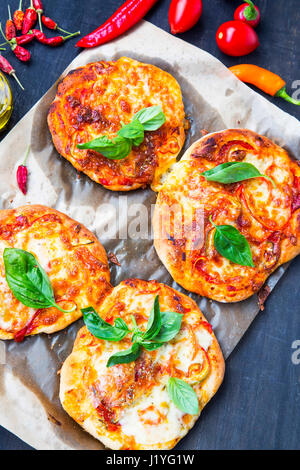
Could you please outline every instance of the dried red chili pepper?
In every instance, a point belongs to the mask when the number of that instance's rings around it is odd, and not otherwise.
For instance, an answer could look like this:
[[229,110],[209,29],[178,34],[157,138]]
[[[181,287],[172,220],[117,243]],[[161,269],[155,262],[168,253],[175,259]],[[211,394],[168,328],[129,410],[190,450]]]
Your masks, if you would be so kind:
[[23,91],[24,89],[24,88],[17,77],[15,73],[15,70],[7,60],[7,59],[0,55],[0,70],[5,73],[14,77],[17,82],[22,89]]
[[[32,32],[32,30],[31,29],[27,35],[16,36],[18,37],[14,38],[10,41],[9,40],[10,45],[14,44],[23,45],[27,44],[33,41],[35,37],[35,36]],[[7,43],[7,42],[0,44],[0,48]],[[4,48],[3,50],[5,50]]]
[[14,13],[13,16],[13,20],[17,31],[21,31],[22,29],[24,17],[24,13],[25,14],[22,9],[22,0],[20,0],[19,7]]
[[11,40],[11,39],[16,37],[16,29],[13,21],[12,20],[10,7],[8,4],[8,8],[9,18],[6,23],[5,31],[5,35],[7,39],[7,40]]
[[16,44],[14,44],[11,48],[15,55],[19,60],[23,62],[27,62],[30,60],[31,56],[30,52],[28,51],[24,48],[23,47]]
[[76,46],[79,47],[89,48],[98,46],[118,37],[132,27],[141,20],[157,1],[158,0],[127,0],[104,24],[88,35],[79,40]]
[[26,9],[23,22],[22,30],[22,34],[26,34],[30,31],[29,30],[33,28],[36,23],[37,19],[38,16],[36,11],[33,6],[32,0],[31,1],[30,7]]
[[16,176],[18,185],[23,194],[26,195],[27,191],[27,190],[28,170],[26,164],[27,159],[29,155],[30,147],[31,146],[28,146],[25,157],[24,162],[20,165],[18,167]]
[[49,17],[45,17],[43,14],[42,18],[42,22],[44,26],[51,30],[59,30],[67,34],[71,34],[71,33],[59,27],[57,23]]
[[[30,52],[26,50],[26,49],[19,45],[18,45],[16,39],[15,41],[11,40],[12,41],[6,41],[10,46],[15,55],[19,60],[23,62],[27,62],[29,61],[31,56]],[[0,31],[5,40],[6,38],[2,29],[1,22],[0,24]]]
[[18,10],[15,11],[13,16],[13,20],[16,28],[18,31],[21,31],[22,29],[24,17],[24,13],[22,10],[22,0],[20,0],[19,6]]
[[33,0],[33,6],[35,9],[38,15],[39,26],[41,31],[43,31],[42,26],[41,17],[43,13],[43,5],[41,0]]
[[70,34],[69,35],[64,37],[62,36],[57,36],[49,38],[46,37],[44,33],[38,30],[34,29],[33,32],[36,38],[40,43],[53,47],[59,46],[60,45],[68,39],[75,36],[80,34],[80,31]]
[[32,29],[28,34],[17,37],[12,40],[13,41],[15,40],[18,45],[24,45],[29,43],[33,41],[35,37],[36,36],[32,33]]
[[45,34],[41,31],[37,29],[32,29],[32,32],[34,36],[39,42],[43,43],[46,38]]
[[[13,44],[23,45],[27,44],[31,42],[35,39],[35,35],[31,32],[33,31],[31,29],[28,34],[24,35],[18,36],[9,41],[11,46]],[[0,43],[0,47],[4,45],[5,43],[1,44]],[[5,50],[4,48],[3,50]]]

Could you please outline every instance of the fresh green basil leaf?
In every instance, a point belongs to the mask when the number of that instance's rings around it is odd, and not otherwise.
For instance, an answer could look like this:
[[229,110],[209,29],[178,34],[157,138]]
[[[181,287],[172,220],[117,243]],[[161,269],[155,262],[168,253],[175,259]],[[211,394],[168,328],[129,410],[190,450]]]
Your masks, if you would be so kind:
[[155,298],[153,306],[149,317],[146,331],[143,336],[143,340],[150,340],[154,338],[159,333],[161,326],[161,315],[159,303],[159,298],[158,294]]
[[129,363],[135,361],[139,357],[141,352],[141,348],[140,344],[136,343],[133,343],[131,347],[126,350],[116,353],[110,357],[108,361],[106,366],[109,367],[119,364]]
[[104,321],[96,312],[93,307],[89,307],[81,310],[82,311],[85,324],[92,335],[100,339],[108,341],[116,342],[121,340],[129,333],[129,329],[125,322],[120,318],[116,318],[114,326]]
[[115,327],[121,329],[128,331],[129,331],[129,329],[127,325],[123,319],[118,317],[118,318],[115,319]]
[[172,340],[176,336],[180,330],[183,315],[176,312],[169,311],[171,312],[161,312],[161,327],[157,335],[155,336],[153,341],[142,340],[140,343],[146,350],[151,351],[157,349],[167,342]]
[[235,263],[243,266],[247,266],[254,267],[252,256],[249,244],[247,240],[234,226],[230,225],[216,225],[212,220],[210,215],[209,221],[213,224],[215,228],[214,241],[214,245],[217,251],[224,257]]
[[158,129],[166,122],[166,118],[164,114],[160,105],[156,105],[158,106],[153,106],[141,109],[140,111],[135,114],[133,120],[139,120],[143,125],[144,131],[154,131]]
[[158,333],[155,337],[155,343],[162,343],[170,341],[177,335],[180,330],[182,321],[183,315],[176,312],[169,311],[171,312],[165,311],[167,312],[161,312],[161,327]]
[[122,159],[127,157],[130,153],[132,149],[132,141],[123,137],[119,135],[114,138],[115,139],[110,139],[106,136],[102,136],[91,141],[83,144],[79,144],[76,146],[80,149],[90,149],[96,151],[100,153],[105,157],[109,159]]
[[252,164],[247,162],[226,162],[215,167],[200,174],[208,181],[212,181],[227,184],[233,183],[241,181],[258,177],[263,177],[271,181],[275,188],[275,182],[269,177],[260,173],[258,169]]
[[173,402],[177,408],[186,413],[193,415],[197,415],[199,412],[199,405],[198,398],[194,390],[191,385],[180,379],[172,377],[170,377],[167,384],[167,391],[170,398]]
[[145,341],[141,339],[142,340],[138,343],[142,346],[146,349],[146,350],[151,351],[155,350],[163,346],[164,344],[163,342],[157,343],[153,341]]
[[47,274],[38,262],[34,255],[24,250],[13,248],[5,248],[3,255],[6,279],[9,287],[16,298],[24,305],[28,307],[38,309],[54,307],[64,313],[68,313],[73,311],[77,308],[76,304],[71,310],[64,310],[56,304],[52,287]]
[[144,138],[144,128],[140,121],[138,120],[133,120],[132,122],[126,125],[123,125],[121,129],[118,131],[118,135],[119,135],[125,138],[130,139],[132,140],[132,144],[137,147],[138,146],[143,142]]

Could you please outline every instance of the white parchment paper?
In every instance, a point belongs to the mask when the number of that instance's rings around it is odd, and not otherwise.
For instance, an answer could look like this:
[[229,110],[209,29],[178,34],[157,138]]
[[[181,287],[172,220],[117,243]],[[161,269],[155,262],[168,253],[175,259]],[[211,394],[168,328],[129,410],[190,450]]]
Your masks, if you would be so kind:
[[[127,194],[110,192],[83,175],[79,177],[74,168],[55,152],[46,123],[47,112],[56,91],[55,84],[17,125],[1,144],[0,181],[1,208],[10,208],[29,203],[45,204],[66,213],[84,224],[98,236],[108,252],[116,253],[122,267],[111,265],[111,281],[114,286],[129,277],[158,280],[187,293],[174,282],[156,255],[150,235],[151,227],[150,221],[151,207],[155,202],[156,196],[150,189],[131,192]],[[201,137],[201,129],[211,132],[233,127],[247,128],[265,135],[288,150],[294,158],[300,158],[300,123],[293,117],[285,113],[240,82],[216,59],[207,53],[172,36],[147,22],[143,22],[125,36],[100,48],[84,51],[73,61],[65,72],[90,62],[104,59],[112,60],[124,55],[159,66],[175,76],[182,88],[186,112],[192,123],[183,151],[194,141]],[[78,330],[82,325],[82,319],[63,331],[50,336],[44,335],[27,338],[23,343],[1,342],[1,349],[5,357],[4,365],[0,365],[0,424],[37,449],[102,449],[103,446],[83,431],[63,412],[58,399],[59,377],[57,373],[71,349]],[[205,315],[212,324],[225,356],[228,357],[259,311],[257,296],[236,304],[222,304],[188,293],[198,304]],[[137,205],[142,203],[148,208],[149,224],[148,233],[143,233],[135,239],[125,237],[112,227],[111,221],[114,214],[119,217],[121,232],[128,231],[136,223]],[[28,195],[24,196],[17,188],[15,174],[28,144],[32,145],[28,163],[30,174]],[[269,279],[268,284],[272,290],[287,266],[278,269]],[[105,203],[109,203],[113,208],[108,209]],[[108,235],[107,226],[111,229]]]

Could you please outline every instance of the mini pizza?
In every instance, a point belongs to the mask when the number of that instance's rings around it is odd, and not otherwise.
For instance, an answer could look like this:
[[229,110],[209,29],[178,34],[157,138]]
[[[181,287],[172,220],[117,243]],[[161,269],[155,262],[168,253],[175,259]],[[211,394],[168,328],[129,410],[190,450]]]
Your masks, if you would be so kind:
[[[94,181],[113,191],[127,191],[150,185],[155,190],[159,187],[162,176],[175,161],[185,141],[185,116],[180,87],[175,79],[169,74],[153,65],[141,63],[125,56],[115,61],[107,62],[103,61],[92,63],[72,71],[59,83],[56,97],[50,108],[48,116],[48,123],[56,150],[78,170],[86,174]],[[142,109],[156,105],[160,105],[167,121],[156,131],[145,131],[144,140],[138,146],[134,146],[127,157],[119,160],[107,158],[97,151],[77,148],[77,144],[82,144],[103,136],[114,139],[123,124],[130,124],[134,115]]]
[[[181,323],[175,336],[156,349],[148,350],[142,347],[137,359],[130,358],[127,363],[107,365],[112,355],[119,354],[133,345],[133,340],[130,333],[119,341],[110,341],[96,338],[85,326],[79,331],[72,353],[66,360],[61,371],[60,400],[67,413],[88,432],[108,447],[114,449],[138,450],[151,449],[171,449],[194,425],[203,408],[216,392],[222,381],[224,373],[224,360],[218,343],[209,324],[205,319],[195,302],[188,297],[163,284],[153,281],[130,279],[121,283],[106,297],[97,312],[100,317],[111,325],[123,322],[132,330],[136,327],[145,332],[148,324],[151,309],[158,298],[162,319],[162,326],[168,314],[180,316]],[[180,409],[168,389],[172,377],[172,383],[177,380],[192,393],[191,398],[186,397],[185,405],[189,406],[195,399],[198,409],[195,414],[190,414]]]
[[[298,162],[291,159],[285,150],[275,144],[267,138],[248,130],[231,129],[206,135],[191,146],[166,180],[158,196],[153,219],[155,246],[158,255],[176,282],[188,290],[221,302],[232,302],[246,299],[261,288],[270,274],[279,266],[297,256],[300,250],[300,168]],[[245,255],[253,259],[248,263],[239,260]],[[231,236],[228,240],[225,230]],[[236,253],[233,261],[232,250]]]
[[[26,336],[41,333],[52,333],[64,328],[82,316],[81,309],[91,304],[99,305],[102,298],[111,288],[110,283],[110,274],[105,250],[93,234],[80,224],[67,216],[53,209],[43,206],[33,205],[11,210],[0,210],[0,339],[14,339],[19,342]],[[17,249],[25,251],[28,257],[34,256],[48,277],[54,294],[55,303],[62,309],[70,311],[66,314],[54,307],[38,309],[26,306],[15,297],[8,284],[4,262],[4,255],[5,249]],[[30,295],[31,286],[26,284],[27,279],[17,278],[18,288],[23,295]]]

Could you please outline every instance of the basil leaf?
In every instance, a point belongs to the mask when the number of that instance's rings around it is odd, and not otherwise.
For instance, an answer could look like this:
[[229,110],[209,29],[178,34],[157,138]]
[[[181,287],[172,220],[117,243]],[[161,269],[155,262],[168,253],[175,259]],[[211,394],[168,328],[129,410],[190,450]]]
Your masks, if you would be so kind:
[[122,125],[124,126],[118,131],[118,135],[119,135],[125,138],[130,139],[132,140],[132,144],[137,147],[138,146],[143,142],[144,138],[144,128],[140,121],[138,120],[133,120],[132,122],[126,125]]
[[178,333],[180,331],[183,315],[176,312],[169,311],[171,312],[161,312],[161,327],[158,333],[155,337],[155,343],[162,343],[167,342],[173,339]]
[[150,341],[146,341],[140,340],[142,341],[138,342],[141,346],[143,346],[146,350],[151,351],[155,350],[163,346],[165,344],[162,342],[159,343]]
[[197,415],[199,412],[199,405],[198,398],[195,391],[189,384],[182,380],[177,378],[170,377],[167,384],[167,391],[170,398],[173,402],[177,408],[186,413],[193,415]]
[[87,308],[81,309],[83,316],[85,324],[92,335],[100,339],[108,341],[116,342],[121,340],[129,333],[129,329],[125,322],[120,318],[116,318],[114,326],[104,321],[96,312],[92,306]]
[[122,159],[127,157],[130,153],[132,149],[132,146],[138,146],[144,141],[144,131],[152,131],[156,130],[162,126],[166,120],[165,116],[160,105],[151,107],[142,109],[134,116],[132,122],[126,125],[122,124],[122,128],[118,131],[117,135],[114,139],[110,139],[105,135],[97,138],[89,142],[77,145],[77,148],[82,149],[90,149],[98,152],[108,159]]
[[228,225],[216,225],[212,220],[210,215],[209,221],[213,224],[215,228],[214,241],[214,245],[217,251],[224,257],[235,263],[243,266],[247,266],[254,267],[252,256],[249,244],[247,240],[234,226]]
[[105,157],[109,159],[122,159],[128,156],[132,149],[132,141],[123,137],[119,135],[111,140],[106,136],[102,136],[91,141],[83,144],[79,144],[76,146],[80,149],[90,149],[96,151],[100,153]]
[[108,361],[106,367],[110,367],[114,365],[128,363],[135,361],[140,355],[141,351],[141,347],[138,343],[134,343],[131,347],[126,350],[116,353],[110,357]]
[[212,181],[227,184],[233,183],[241,181],[258,177],[263,177],[271,181],[275,188],[275,182],[269,177],[260,173],[258,169],[252,164],[247,162],[226,162],[215,167],[200,174],[208,181]]
[[138,119],[143,125],[144,131],[154,131],[158,129],[166,122],[166,118],[164,114],[160,105],[156,105],[158,106],[153,106],[146,108],[141,109],[140,111],[136,113],[132,120]]
[[12,248],[5,248],[3,255],[6,279],[9,287],[16,298],[24,305],[28,307],[38,309],[54,307],[64,313],[69,313],[77,309],[76,305],[70,310],[64,310],[56,304],[52,287],[47,274],[38,262],[34,255],[24,250]]
[[123,319],[121,318],[116,318],[115,321],[115,327],[128,331],[130,331],[127,325]]
[[154,341],[146,341],[142,340],[140,343],[146,350],[151,351],[157,349],[167,342],[173,339],[177,335],[180,330],[183,315],[176,312],[169,311],[171,312],[161,312],[161,327],[158,333],[154,338]]
[[149,317],[146,331],[143,336],[143,340],[150,340],[154,338],[159,332],[161,327],[161,315],[159,303],[159,298],[158,294],[155,298],[153,306]]

